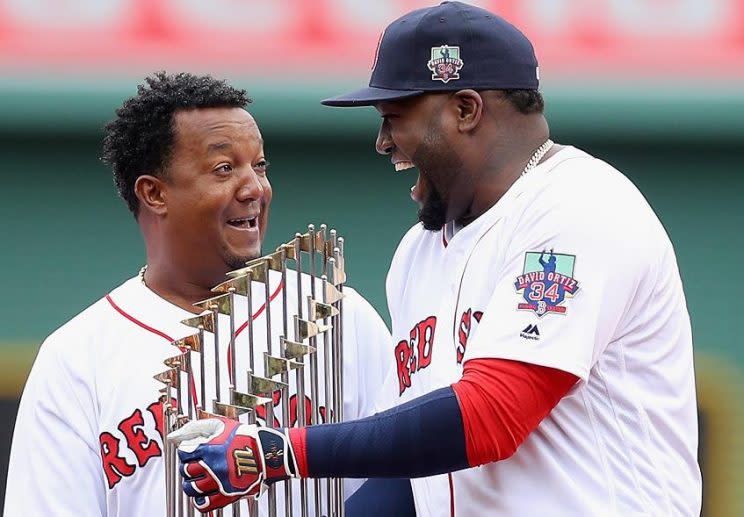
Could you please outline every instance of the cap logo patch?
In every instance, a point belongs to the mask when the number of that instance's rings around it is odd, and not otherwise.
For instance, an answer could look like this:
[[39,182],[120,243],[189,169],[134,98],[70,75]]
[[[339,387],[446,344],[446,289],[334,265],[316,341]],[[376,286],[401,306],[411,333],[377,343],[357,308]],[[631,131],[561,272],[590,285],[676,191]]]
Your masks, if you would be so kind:
[[460,78],[458,71],[463,67],[464,63],[460,58],[460,46],[453,46],[444,45],[431,48],[431,58],[426,65],[432,73],[432,80],[438,80],[446,83],[451,80],[456,80]]

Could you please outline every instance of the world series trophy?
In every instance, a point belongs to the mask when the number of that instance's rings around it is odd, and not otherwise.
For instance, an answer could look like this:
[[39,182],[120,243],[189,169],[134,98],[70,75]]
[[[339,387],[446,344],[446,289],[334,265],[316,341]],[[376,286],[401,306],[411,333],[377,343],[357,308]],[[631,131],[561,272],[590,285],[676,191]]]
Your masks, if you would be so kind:
[[[172,342],[179,352],[163,361],[167,369],[154,377],[162,383],[163,433],[167,517],[194,517],[195,510],[181,489],[182,480],[178,467],[176,447],[164,437],[190,420],[219,416],[244,422],[274,427],[302,426],[343,421],[343,285],[345,281],[344,239],[322,224],[318,231],[309,224],[307,232],[278,247],[275,252],[248,262],[245,267],[227,273],[227,280],[214,287],[215,296],[194,304],[204,311],[181,322],[197,332]],[[283,500],[283,515],[342,517],[344,513],[344,492],[342,479],[301,479],[272,484],[260,498],[246,498],[214,513],[218,516],[278,516],[277,500]],[[255,468],[255,457],[236,458],[245,469]]]

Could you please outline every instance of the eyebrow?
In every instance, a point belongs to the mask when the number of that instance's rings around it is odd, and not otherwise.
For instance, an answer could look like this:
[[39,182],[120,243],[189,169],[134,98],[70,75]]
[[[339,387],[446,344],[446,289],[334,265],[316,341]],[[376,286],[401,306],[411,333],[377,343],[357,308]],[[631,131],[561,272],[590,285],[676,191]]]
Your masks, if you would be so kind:
[[230,142],[219,142],[217,143],[212,143],[208,144],[207,149],[208,153],[226,150],[232,147],[232,143]]
[[[208,144],[207,149],[207,153],[223,151],[229,149],[233,147],[233,143],[228,141],[223,142],[219,142],[213,143]],[[258,140],[259,145],[263,146],[264,142],[262,138]]]

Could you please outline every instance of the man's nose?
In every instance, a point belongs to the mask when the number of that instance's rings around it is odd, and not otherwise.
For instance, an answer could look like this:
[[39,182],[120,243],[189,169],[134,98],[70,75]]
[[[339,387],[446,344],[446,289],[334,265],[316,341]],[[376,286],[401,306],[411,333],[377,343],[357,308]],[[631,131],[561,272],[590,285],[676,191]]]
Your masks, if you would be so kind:
[[383,121],[380,127],[376,141],[376,148],[377,152],[383,155],[391,154],[394,148],[394,144],[390,133],[388,121]]
[[263,188],[259,180],[256,172],[249,166],[241,176],[241,181],[235,197],[241,202],[261,199],[263,196]]

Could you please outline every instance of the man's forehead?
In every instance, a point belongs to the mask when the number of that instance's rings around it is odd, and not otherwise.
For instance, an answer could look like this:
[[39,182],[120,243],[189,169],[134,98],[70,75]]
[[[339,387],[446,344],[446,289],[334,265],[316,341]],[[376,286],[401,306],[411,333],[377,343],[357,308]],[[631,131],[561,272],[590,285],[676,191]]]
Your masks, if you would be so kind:
[[210,149],[228,145],[232,137],[248,138],[263,144],[261,133],[254,119],[246,110],[236,107],[228,107],[226,108],[201,108],[177,111],[175,115],[175,124],[177,133],[182,137],[192,138],[204,141],[206,146]]
[[[206,148],[207,152],[218,152],[230,150],[232,148],[237,144],[233,139],[226,139],[216,136],[217,137],[205,140]],[[264,142],[260,135],[254,138],[251,134],[248,139],[255,142],[258,146],[263,147]]]

